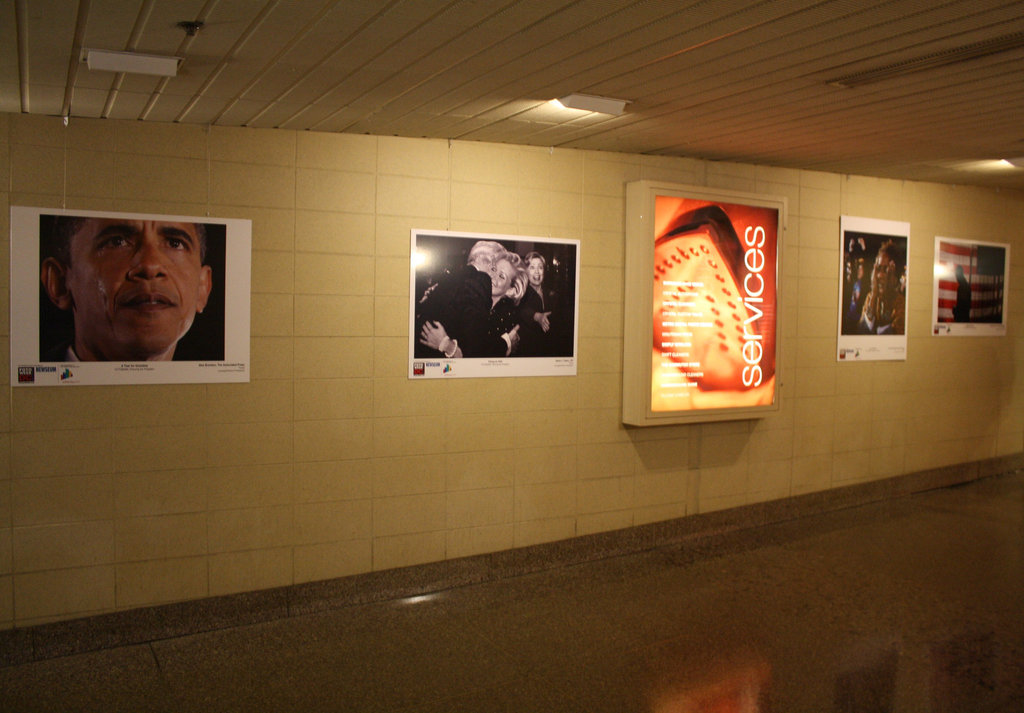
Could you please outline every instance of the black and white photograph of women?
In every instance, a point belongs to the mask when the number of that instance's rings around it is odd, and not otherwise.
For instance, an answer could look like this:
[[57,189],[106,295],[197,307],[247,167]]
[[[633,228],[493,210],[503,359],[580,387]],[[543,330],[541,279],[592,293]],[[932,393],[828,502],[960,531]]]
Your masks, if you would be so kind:
[[410,327],[410,376],[466,376],[565,375],[575,373],[579,242],[519,236],[413,231],[412,244]]

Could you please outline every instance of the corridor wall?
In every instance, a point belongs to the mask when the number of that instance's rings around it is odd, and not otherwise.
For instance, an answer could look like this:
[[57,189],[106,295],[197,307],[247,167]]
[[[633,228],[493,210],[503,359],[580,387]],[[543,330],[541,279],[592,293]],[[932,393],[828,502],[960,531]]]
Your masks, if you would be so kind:
[[[8,241],[10,205],[246,218],[253,220],[251,383],[12,389],[8,373],[8,289],[0,325],[0,629],[158,604],[275,587],[492,552],[736,507],[1024,451],[1024,389],[1020,381],[1024,196],[1013,192],[687,159],[439,140],[74,119],[0,114],[0,234]],[[635,429],[621,425],[625,183],[645,178],[787,197],[789,214],[782,247],[779,411],[759,420]],[[408,377],[409,233],[414,228],[578,238],[581,260],[578,376],[411,381]],[[843,214],[910,222],[908,354],[906,362],[836,362],[839,218]],[[936,235],[1012,244],[1007,337],[940,339],[930,336],[933,242]],[[0,278],[9,285],[8,253],[4,248]]]

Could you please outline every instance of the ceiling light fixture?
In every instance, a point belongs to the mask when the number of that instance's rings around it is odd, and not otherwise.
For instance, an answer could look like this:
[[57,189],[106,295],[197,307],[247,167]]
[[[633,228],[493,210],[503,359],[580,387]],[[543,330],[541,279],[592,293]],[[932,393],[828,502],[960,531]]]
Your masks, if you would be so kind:
[[554,100],[564,107],[618,116],[622,114],[629,101],[593,95],[573,93]]
[[90,70],[130,73],[172,77],[176,76],[178,68],[184,58],[158,55],[151,55],[138,53],[90,49],[83,49],[81,58],[87,65]]
[[177,23],[177,27],[178,27],[185,31],[186,35],[190,37],[195,37],[199,30],[203,28],[205,24],[203,21],[197,20],[195,21],[182,21]]
[[1022,31],[952,48],[942,50],[890,64],[885,66],[826,79],[826,84],[841,88],[854,88],[908,75],[916,72],[944,67],[975,59],[987,57],[1024,47],[1024,31]]
[[1020,168],[1024,168],[1024,157],[1019,157],[1015,158],[1010,158],[1002,159],[1002,163],[1015,167]]

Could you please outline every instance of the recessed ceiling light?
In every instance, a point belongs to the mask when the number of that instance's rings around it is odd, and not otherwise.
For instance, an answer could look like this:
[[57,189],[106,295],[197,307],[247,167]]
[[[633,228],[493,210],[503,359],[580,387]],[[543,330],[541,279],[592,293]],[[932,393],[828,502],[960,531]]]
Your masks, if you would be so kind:
[[631,103],[627,100],[575,93],[553,100],[563,107],[606,114],[617,116],[623,114],[626,104]]
[[87,65],[90,70],[132,73],[172,77],[176,76],[177,70],[183,58],[177,57],[92,49],[82,49],[81,58]]

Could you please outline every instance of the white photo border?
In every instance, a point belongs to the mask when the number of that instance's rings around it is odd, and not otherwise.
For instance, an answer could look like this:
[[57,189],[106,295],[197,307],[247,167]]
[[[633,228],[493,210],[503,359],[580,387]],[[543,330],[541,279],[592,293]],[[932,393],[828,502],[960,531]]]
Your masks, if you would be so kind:
[[[1010,244],[935,236],[932,311],[932,336],[1006,336],[1006,321],[1009,302],[1009,288]],[[957,279],[953,266],[959,262],[974,267],[971,278],[966,279],[974,296],[967,321],[957,321],[954,315],[955,308],[948,306],[957,301],[956,286]],[[975,300],[981,304],[974,307]]]
[[[42,386],[218,383],[249,382],[250,373],[251,221],[246,219],[229,219],[204,216],[184,216],[121,212],[12,206],[10,210],[10,354],[11,385],[23,387]],[[225,238],[223,256],[224,284],[220,286],[223,305],[223,358],[199,361],[83,362],[43,360],[40,342],[41,307],[40,284],[40,229],[45,216],[65,216],[184,222],[223,226]]]
[[[409,380],[533,376],[573,376],[577,375],[578,353],[580,247],[579,240],[532,236],[419,229],[411,229],[410,242],[408,376]],[[423,347],[419,345],[417,308],[430,284],[438,284],[443,273],[451,274],[465,267],[469,248],[480,240],[497,242],[524,258],[532,250],[548,255],[548,276],[552,272],[551,257],[556,254],[563,260],[556,275],[563,290],[559,302],[565,318],[563,322],[563,348],[554,356],[523,356],[447,358],[423,355]]]
[[[837,361],[849,362],[858,361],[878,361],[882,360],[905,361],[907,357],[907,297],[909,290],[910,223],[906,222],[842,215],[840,219],[838,278],[839,282],[837,340]],[[848,285],[855,279],[846,273],[858,248],[851,246],[851,241],[855,240],[859,235],[868,239],[865,257],[869,260],[866,269],[871,269],[880,246],[885,241],[892,240],[901,254],[902,267],[903,323],[901,333],[860,333],[844,319],[849,305]],[[859,319],[859,313],[854,319]]]

